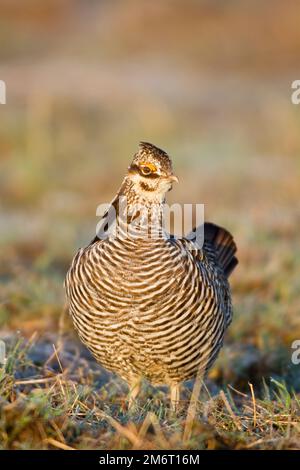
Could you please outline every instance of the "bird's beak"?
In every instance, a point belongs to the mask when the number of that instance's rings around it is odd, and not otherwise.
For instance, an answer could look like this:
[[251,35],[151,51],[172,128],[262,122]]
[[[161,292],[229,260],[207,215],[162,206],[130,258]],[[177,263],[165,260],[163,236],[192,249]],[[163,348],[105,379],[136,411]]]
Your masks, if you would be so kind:
[[174,182],[179,183],[179,181],[177,177],[178,176],[171,174],[173,175],[168,176],[168,179],[170,182]]

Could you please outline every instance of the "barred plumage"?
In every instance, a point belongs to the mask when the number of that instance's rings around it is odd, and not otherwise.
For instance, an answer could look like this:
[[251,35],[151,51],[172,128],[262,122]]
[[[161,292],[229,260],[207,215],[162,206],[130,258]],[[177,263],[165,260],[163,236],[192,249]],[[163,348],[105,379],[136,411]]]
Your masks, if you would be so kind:
[[[230,290],[227,278],[238,262],[234,256],[236,249],[232,236],[225,230],[212,224],[204,224],[204,246],[200,250],[194,242],[165,236],[162,230],[161,218],[166,193],[176,179],[172,172],[171,162],[166,153],[150,144],[142,143],[138,152],[111,207],[116,208],[120,197],[126,195],[129,208],[134,208],[131,216],[126,219],[125,227],[138,216],[134,204],[139,203],[146,207],[146,219],[155,212],[149,227],[156,229],[156,237],[148,237],[149,225],[140,224],[133,234],[121,232],[115,238],[109,234],[104,239],[97,236],[87,247],[80,250],[75,257],[66,278],[65,286],[71,315],[80,338],[99,362],[108,369],[116,372],[134,388],[143,376],[154,384],[169,384],[173,390],[173,401],[178,401],[178,386],[181,382],[194,377],[199,371],[204,374],[214,362],[222,345],[225,330],[231,321],[232,313]],[[109,218],[109,211],[103,218],[103,227]],[[133,397],[139,389],[137,385]],[[117,208],[116,218],[120,215]]]

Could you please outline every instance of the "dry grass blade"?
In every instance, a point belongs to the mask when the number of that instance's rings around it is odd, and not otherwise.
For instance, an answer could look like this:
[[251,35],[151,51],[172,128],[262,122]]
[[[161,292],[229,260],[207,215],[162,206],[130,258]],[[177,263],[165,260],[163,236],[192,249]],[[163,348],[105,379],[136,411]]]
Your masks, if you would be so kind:
[[220,391],[220,396],[222,399],[224,403],[226,408],[230,415],[236,427],[239,431],[242,431],[242,427],[240,422],[238,418],[233,411],[227,398],[223,390]]
[[197,409],[197,405],[203,382],[203,372],[199,370],[196,377],[191,398],[190,401],[187,414],[185,426],[183,434],[183,442],[185,443],[191,438],[193,424],[196,416]]
[[63,368],[58,354],[58,350],[57,350],[55,345],[53,344],[54,353],[57,360],[62,374],[63,374],[64,370],[63,372]]
[[226,385],[228,386],[228,388],[235,392],[237,394],[245,398],[248,398],[248,395],[244,393],[243,393],[235,388],[230,384]]
[[48,438],[43,441],[53,446],[62,450],[76,450],[76,449],[58,441],[52,438]]
[[145,437],[150,426],[152,425],[156,435],[159,447],[165,449],[169,448],[169,443],[165,437],[158,420],[157,416],[152,412],[148,412],[145,419],[144,420],[138,434],[139,438],[143,440]]
[[36,379],[22,380],[15,381],[15,385],[19,385],[34,384],[39,384],[48,383],[53,381],[57,381],[62,375],[63,374],[59,374],[57,375],[52,377]]
[[256,403],[254,391],[253,386],[249,381],[249,385],[251,393],[253,405],[253,426],[256,427],[257,421],[257,416]]
[[101,416],[111,424],[119,434],[123,435],[126,438],[132,443],[135,448],[139,448],[142,444],[142,440],[140,438],[137,433],[127,427],[126,427],[122,425],[116,420],[112,417],[104,413],[100,413],[99,415]]
[[264,441],[265,440],[261,438],[251,443],[246,445],[246,448],[249,449],[250,449],[254,447],[263,443]]

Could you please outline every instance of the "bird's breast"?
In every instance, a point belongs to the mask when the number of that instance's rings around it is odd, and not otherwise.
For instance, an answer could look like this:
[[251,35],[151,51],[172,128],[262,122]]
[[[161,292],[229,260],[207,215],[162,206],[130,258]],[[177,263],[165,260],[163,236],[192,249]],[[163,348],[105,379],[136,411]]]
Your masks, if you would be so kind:
[[119,240],[112,240],[94,244],[81,252],[72,267],[67,282],[71,314],[81,338],[99,361],[107,367],[118,371],[124,377],[129,374],[148,373],[154,381],[163,381],[163,377],[191,377],[202,356],[205,364],[223,333],[223,320],[217,302],[216,292],[207,283],[198,264],[189,252],[183,249],[179,244],[164,240],[144,241],[137,243],[125,243]]

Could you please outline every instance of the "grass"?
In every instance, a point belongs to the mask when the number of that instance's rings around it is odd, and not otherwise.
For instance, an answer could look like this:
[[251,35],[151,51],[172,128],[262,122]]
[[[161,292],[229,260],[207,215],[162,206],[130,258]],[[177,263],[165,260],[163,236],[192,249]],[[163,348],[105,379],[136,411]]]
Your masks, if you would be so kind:
[[247,392],[243,393],[229,385],[212,395],[209,386],[203,385],[200,397],[195,401],[195,413],[187,419],[187,409],[190,403],[191,388],[185,387],[179,413],[171,413],[166,393],[144,384],[143,392],[133,412],[127,411],[125,386],[120,380],[100,368],[78,343],[65,338],[59,338],[60,348],[55,347],[54,338],[39,340],[34,336],[28,340],[8,338],[9,348],[6,365],[1,371],[0,391],[1,395],[1,416],[0,423],[1,449],[286,449],[299,448],[300,412],[300,399],[282,382],[272,378],[269,384],[263,383],[259,398],[249,382]]

